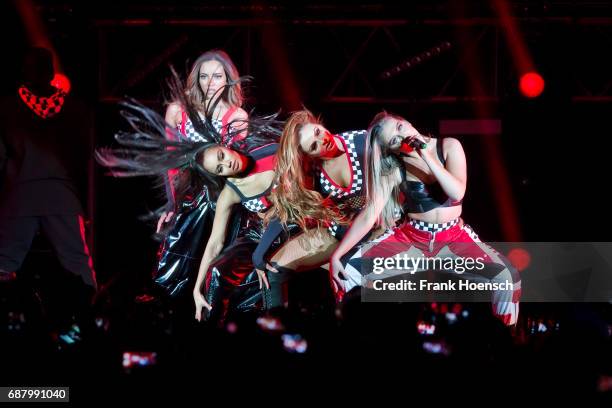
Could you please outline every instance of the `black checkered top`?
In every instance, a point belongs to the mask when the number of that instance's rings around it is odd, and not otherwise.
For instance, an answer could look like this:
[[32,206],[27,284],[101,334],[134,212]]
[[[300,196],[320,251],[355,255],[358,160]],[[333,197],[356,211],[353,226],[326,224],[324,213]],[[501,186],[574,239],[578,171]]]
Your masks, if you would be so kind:
[[[177,123],[177,130],[187,139],[194,142],[205,142],[206,140],[202,135],[195,130],[193,123],[190,118],[186,114],[185,118],[184,133],[182,131],[182,122]],[[219,134],[222,134],[222,120],[218,119],[213,119],[212,124]],[[203,116],[200,114],[201,118]]]
[[266,198],[269,194],[273,186],[270,186],[267,190],[262,193],[247,200],[242,201],[241,204],[249,211],[257,213],[264,212],[269,208],[270,204]]
[[365,151],[367,130],[356,130],[341,133],[337,135],[343,143],[351,169],[351,183],[346,187],[339,186],[332,180],[321,166],[316,169],[319,174],[317,180],[317,189],[323,196],[332,198],[340,207],[356,211],[361,209],[365,203]]
[[[265,145],[250,151],[249,155],[253,162],[252,170],[244,177],[260,172],[275,170],[275,155],[279,145],[276,142],[271,144]],[[273,187],[272,183],[264,192],[247,198],[235,184],[228,180],[225,183],[239,195],[242,205],[249,211],[257,213],[266,211],[271,205],[267,198]]]

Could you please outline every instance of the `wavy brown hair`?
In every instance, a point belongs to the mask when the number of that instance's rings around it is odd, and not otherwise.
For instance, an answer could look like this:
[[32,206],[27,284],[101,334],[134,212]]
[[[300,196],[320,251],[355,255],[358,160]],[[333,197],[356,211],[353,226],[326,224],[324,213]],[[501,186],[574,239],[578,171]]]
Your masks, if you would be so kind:
[[313,162],[303,151],[299,142],[301,129],[307,124],[321,124],[320,120],[306,109],[293,112],[285,124],[276,155],[276,161],[277,185],[269,197],[273,207],[266,213],[265,222],[269,222],[273,218],[278,218],[282,224],[297,223],[304,231],[315,225],[317,229],[326,226],[325,222],[335,221],[340,224],[346,223],[332,200],[324,198],[320,193],[314,190],[313,167]]

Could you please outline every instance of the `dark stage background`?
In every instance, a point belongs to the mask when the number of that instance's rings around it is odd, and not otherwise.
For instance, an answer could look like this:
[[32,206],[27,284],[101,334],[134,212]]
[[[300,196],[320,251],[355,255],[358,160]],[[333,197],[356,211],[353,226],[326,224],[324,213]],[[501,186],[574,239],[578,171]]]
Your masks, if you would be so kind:
[[[487,241],[610,241],[610,137],[612,133],[612,1],[409,1],[357,1],[351,4],[328,1],[207,1],[14,1],[0,5],[3,72],[0,91],[4,94],[14,92],[17,65],[28,42],[28,29],[15,4],[27,4],[41,19],[44,32],[57,51],[63,70],[72,82],[72,92],[90,108],[91,146],[112,146],[114,133],[124,127],[116,104],[127,95],[138,99],[164,113],[163,89],[170,63],[183,75],[201,52],[213,48],[226,49],[242,74],[255,77],[248,89],[248,107],[259,113],[288,112],[304,105],[321,116],[331,131],[364,128],[381,108],[407,117],[420,131],[440,135],[442,130],[457,130],[461,120],[471,128],[452,135],[463,143],[468,161],[468,183],[463,218]],[[158,244],[150,238],[154,229],[137,218],[160,205],[162,192],[153,190],[153,179],[115,179],[105,176],[89,152],[89,168],[82,173],[89,182],[82,195],[89,214],[88,232],[99,281],[127,295],[117,297],[128,303],[150,284]],[[153,342],[151,334],[169,320],[150,305],[137,305],[123,321],[126,343],[145,347]],[[519,76],[525,66],[532,66],[545,79],[545,89],[538,98],[529,99],[519,93]],[[44,278],[54,257],[40,239],[25,265]],[[578,327],[576,339],[583,339],[570,357],[573,362],[587,361],[580,356],[592,352],[593,362],[600,357]],[[555,370],[552,362],[575,344],[573,336],[543,359],[552,374]],[[503,22],[500,4],[507,4],[517,29],[514,33]],[[543,314],[553,315],[572,306],[545,305]],[[495,120],[501,131],[482,131],[483,120]],[[381,75],[404,61],[411,62],[387,78]],[[521,372],[530,372],[531,353],[519,368]],[[469,357],[483,341],[467,351],[465,364],[471,364]],[[483,339],[478,330],[468,327],[473,339]],[[536,370],[526,380],[539,381],[540,371]],[[376,328],[386,325],[374,311]],[[115,303],[118,316],[129,308]],[[576,320],[588,321],[590,310]],[[524,316],[536,316],[526,305]],[[92,366],[107,358],[100,353]],[[550,389],[564,388],[558,384],[551,380]],[[460,360],[456,374],[460,376],[464,360]],[[219,337],[218,344],[228,344],[225,337]],[[32,373],[24,369],[24,379]],[[164,340],[163,347],[174,347]]]

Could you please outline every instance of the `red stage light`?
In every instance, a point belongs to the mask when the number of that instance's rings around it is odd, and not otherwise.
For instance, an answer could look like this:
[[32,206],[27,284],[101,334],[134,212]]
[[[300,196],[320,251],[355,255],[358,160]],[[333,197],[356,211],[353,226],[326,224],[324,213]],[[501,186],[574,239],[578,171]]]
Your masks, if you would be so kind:
[[520,83],[520,91],[525,97],[532,98],[538,97],[544,89],[545,83],[544,79],[536,72],[529,72],[521,76]]
[[70,92],[71,86],[71,85],[70,81],[66,75],[60,73],[56,73],[53,78],[51,82],[51,85],[56,88],[62,90],[66,93]]

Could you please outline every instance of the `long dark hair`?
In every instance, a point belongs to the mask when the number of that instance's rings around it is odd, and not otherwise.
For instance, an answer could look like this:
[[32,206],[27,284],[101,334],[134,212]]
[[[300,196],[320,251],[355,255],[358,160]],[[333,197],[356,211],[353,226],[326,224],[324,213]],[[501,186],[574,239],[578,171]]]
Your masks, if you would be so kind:
[[[122,148],[98,148],[95,154],[97,161],[102,165],[110,169],[110,174],[116,177],[157,176],[165,176],[170,169],[177,169],[182,172],[187,171],[211,190],[218,193],[224,187],[224,179],[205,170],[201,165],[203,154],[208,148],[220,145],[220,135],[208,119],[201,120],[198,131],[206,141],[195,142],[182,138],[177,130],[169,126],[163,117],[153,110],[133,99],[121,102],[122,109],[120,113],[129,125],[130,130],[118,132],[115,138]],[[247,137],[230,147],[232,149],[248,157],[250,151],[263,145],[276,142],[280,133],[279,123],[275,115],[256,117],[249,121]],[[182,190],[188,190],[194,183],[187,183]],[[179,193],[177,189],[177,202]]]
[[[101,148],[96,150],[96,158],[99,163],[110,169],[110,174],[118,177],[157,176],[156,188],[167,187],[169,170],[177,169],[177,174],[170,182],[174,182],[174,201],[168,194],[164,194],[167,200],[160,208],[140,218],[146,221],[156,220],[161,212],[178,208],[186,201],[190,201],[204,191],[210,200],[215,200],[225,184],[225,179],[207,171],[201,166],[203,155],[208,148],[221,144],[222,136],[212,123],[212,115],[221,98],[215,98],[215,103],[206,107],[203,117],[200,115],[201,107],[194,104],[186,91],[186,87],[174,69],[170,67],[171,74],[166,81],[167,99],[180,105],[184,110],[193,124],[195,130],[202,138],[203,142],[194,142],[187,139],[175,129],[169,126],[165,119],[156,112],[133,99],[127,99],[120,104],[122,108],[121,113],[129,125],[129,130],[117,133],[115,138],[122,148]],[[251,110],[248,121],[236,118],[227,124],[225,140],[233,142],[227,147],[244,155],[258,147],[278,141],[283,123],[277,119],[278,113],[266,116],[256,115]],[[241,77],[228,82],[227,86],[234,86],[236,81],[248,81],[250,77]],[[246,130],[247,137],[236,137]],[[218,92],[225,91],[221,87]]]

